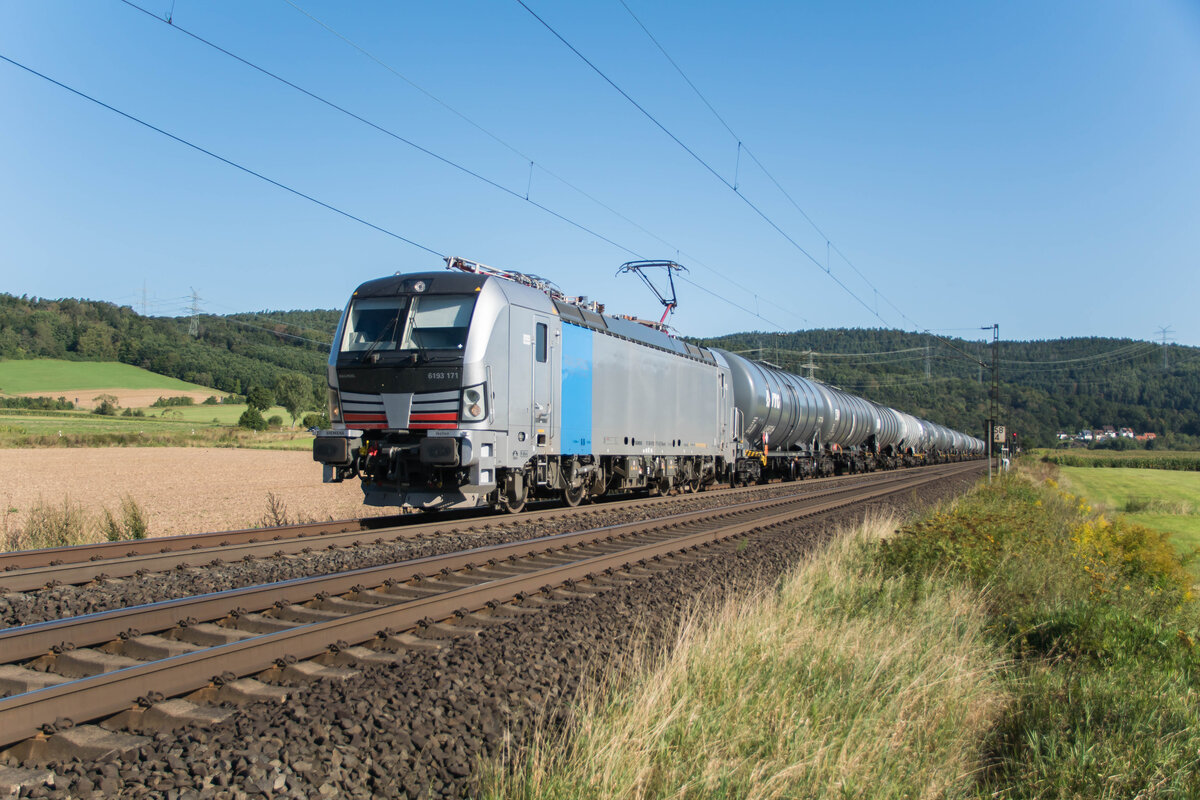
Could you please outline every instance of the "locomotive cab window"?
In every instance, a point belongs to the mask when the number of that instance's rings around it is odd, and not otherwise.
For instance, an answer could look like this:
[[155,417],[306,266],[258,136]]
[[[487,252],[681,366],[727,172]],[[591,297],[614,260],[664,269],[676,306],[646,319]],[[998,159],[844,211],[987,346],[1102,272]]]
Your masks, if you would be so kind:
[[408,305],[408,297],[388,297],[384,298],[366,298],[354,301],[348,316],[341,348],[342,352],[357,352],[369,350],[394,350],[405,328]]
[[402,349],[462,349],[465,345],[475,300],[475,296],[435,296],[427,295],[412,298],[412,307],[401,345]]
[[548,329],[546,324],[538,323],[536,326],[536,339],[535,337],[536,359],[538,363],[545,363],[547,360],[547,333]]
[[359,299],[354,302],[347,319],[341,348],[342,352],[351,352],[438,349],[462,349],[465,345],[476,297],[467,295],[425,295],[416,297],[403,296]]

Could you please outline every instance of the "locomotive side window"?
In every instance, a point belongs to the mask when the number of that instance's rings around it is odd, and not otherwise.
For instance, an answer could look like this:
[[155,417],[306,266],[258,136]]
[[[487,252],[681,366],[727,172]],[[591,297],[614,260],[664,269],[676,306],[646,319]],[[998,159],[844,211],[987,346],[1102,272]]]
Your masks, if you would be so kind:
[[401,344],[401,349],[462,349],[466,343],[475,297],[450,295],[446,296],[427,295],[412,298],[412,308],[408,316],[408,321]]
[[406,325],[406,313],[408,306],[408,297],[388,297],[384,298],[365,298],[354,302],[349,315],[341,348],[342,352],[357,352],[369,350],[394,350]]
[[536,326],[536,338],[535,345],[537,362],[544,363],[547,361],[547,331],[548,329],[546,324],[538,323]]

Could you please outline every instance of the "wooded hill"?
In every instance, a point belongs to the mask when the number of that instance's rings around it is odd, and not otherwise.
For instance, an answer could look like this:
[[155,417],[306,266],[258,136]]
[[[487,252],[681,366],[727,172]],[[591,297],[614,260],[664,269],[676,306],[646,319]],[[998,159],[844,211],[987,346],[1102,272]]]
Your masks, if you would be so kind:
[[253,386],[274,387],[281,376],[297,372],[311,378],[323,408],[325,401],[325,366],[331,338],[341,312],[330,310],[271,312],[222,316],[199,315],[196,336],[189,335],[191,318],[143,317],[128,307],[103,302],[69,299],[49,300],[0,294],[0,359],[53,358],[92,361],[118,361],[219,390],[240,395]]
[[[1168,345],[1165,369],[1163,346],[1137,340],[1090,337],[1039,341],[1000,341],[997,350],[1000,380],[1000,423],[1020,433],[1025,446],[1052,446],[1057,430],[1072,432],[1108,425],[1167,435],[1156,446],[1195,447],[1200,436],[1200,348]],[[804,377],[811,362],[815,378],[873,400],[981,437],[990,387],[991,344],[888,330],[838,329],[783,333],[742,333],[698,341],[703,344],[762,359]]]
[[[87,300],[49,300],[0,294],[0,358],[56,358],[121,362],[224,391],[242,394],[252,386],[273,387],[280,376],[296,372],[310,377],[323,406],[327,349],[340,314],[338,310],[276,311],[222,316],[199,315],[196,337],[189,335],[190,318],[143,317],[128,307]],[[1165,434],[1157,445],[1198,446],[1200,434],[1200,349],[1169,344],[1165,369],[1163,346],[1129,339],[1076,338],[1033,342],[1002,341],[999,345],[1001,422],[1020,432],[1026,445],[1052,445],[1057,430],[1074,431],[1108,425]],[[946,343],[927,335],[890,330],[835,329],[777,333],[744,333],[693,341],[762,359],[802,376],[811,362],[815,378],[876,401],[979,435],[986,413],[990,373],[976,362],[991,363],[990,345],[950,338]]]

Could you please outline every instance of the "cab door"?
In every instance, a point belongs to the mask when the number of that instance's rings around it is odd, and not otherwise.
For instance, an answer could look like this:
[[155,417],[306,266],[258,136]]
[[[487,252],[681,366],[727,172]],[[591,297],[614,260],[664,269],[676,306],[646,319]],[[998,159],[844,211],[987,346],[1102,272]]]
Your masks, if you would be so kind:
[[547,453],[551,444],[554,420],[553,395],[554,385],[552,368],[554,361],[552,356],[553,346],[551,332],[551,319],[547,316],[535,313],[532,317],[531,346],[530,351],[532,383],[532,419],[533,435],[536,452]]

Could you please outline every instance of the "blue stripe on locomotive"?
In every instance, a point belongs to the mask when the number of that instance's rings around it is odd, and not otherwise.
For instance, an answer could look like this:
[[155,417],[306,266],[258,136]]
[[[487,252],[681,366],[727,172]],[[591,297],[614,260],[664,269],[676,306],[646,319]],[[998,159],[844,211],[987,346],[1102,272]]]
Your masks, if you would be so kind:
[[562,369],[561,392],[562,403],[560,452],[568,454],[586,454],[592,452],[593,331],[567,323],[562,323]]

